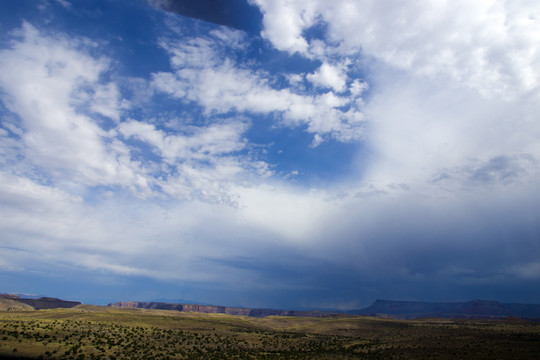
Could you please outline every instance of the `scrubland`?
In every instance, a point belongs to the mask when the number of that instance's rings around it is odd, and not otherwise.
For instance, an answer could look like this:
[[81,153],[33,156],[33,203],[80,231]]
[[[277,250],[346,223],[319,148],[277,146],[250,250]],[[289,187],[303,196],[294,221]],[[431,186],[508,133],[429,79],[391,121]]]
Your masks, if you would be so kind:
[[338,316],[319,318],[287,317],[274,316],[259,318],[218,314],[186,313],[164,310],[122,309],[84,305],[69,309],[0,311],[0,358],[63,359],[104,359],[109,360],[134,359],[368,359],[540,359],[540,324],[516,319],[490,320],[453,320],[443,319],[395,320],[353,316]]

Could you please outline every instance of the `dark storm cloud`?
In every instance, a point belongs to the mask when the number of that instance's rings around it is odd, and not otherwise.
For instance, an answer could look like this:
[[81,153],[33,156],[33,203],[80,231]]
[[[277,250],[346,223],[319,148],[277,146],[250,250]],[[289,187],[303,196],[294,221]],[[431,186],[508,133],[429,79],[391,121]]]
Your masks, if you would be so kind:
[[491,183],[496,181],[509,182],[523,174],[527,169],[535,165],[536,161],[530,154],[521,154],[512,156],[504,155],[494,157],[485,163],[481,164],[476,168],[472,169],[470,176],[473,181]]
[[[284,307],[292,303],[299,307],[327,307],[333,306],[362,307],[377,299],[444,301],[464,301],[476,298],[500,300],[510,302],[540,302],[540,291],[538,287],[538,276],[535,271],[540,254],[540,225],[538,199],[522,197],[516,202],[494,196],[492,200],[469,198],[462,194],[462,198],[436,202],[423,202],[410,198],[394,201],[391,205],[370,209],[370,216],[360,207],[331,221],[326,221],[326,229],[313,239],[313,247],[296,249],[286,245],[262,246],[239,257],[205,259],[224,268],[239,269],[245,274],[250,274],[245,283],[260,290],[261,298],[253,301],[265,301],[275,307]],[[240,288],[235,296],[249,290]],[[223,296],[227,297],[228,289],[222,288]]]
[[150,4],[162,10],[205,21],[234,28],[245,31],[256,32],[260,31],[262,15],[257,7],[251,5],[245,0],[149,0]]

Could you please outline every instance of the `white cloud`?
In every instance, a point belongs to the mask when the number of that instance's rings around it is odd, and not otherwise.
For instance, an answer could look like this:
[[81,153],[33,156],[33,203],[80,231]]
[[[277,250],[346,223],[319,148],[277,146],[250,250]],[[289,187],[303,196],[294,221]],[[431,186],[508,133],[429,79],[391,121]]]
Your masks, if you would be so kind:
[[315,134],[315,135],[312,142],[311,147],[314,147],[312,148],[319,146],[324,140],[319,134]]
[[120,94],[117,85],[113,83],[107,83],[109,84],[95,86],[94,92],[90,104],[90,108],[93,112],[98,113],[117,122],[119,121],[122,108],[126,108],[129,106],[127,101],[119,102]]
[[157,130],[153,125],[133,120],[121,123],[118,130],[127,138],[133,137],[146,142],[155,147],[166,162],[173,164],[180,160],[213,160],[213,156],[227,154],[241,150],[244,146],[241,136],[245,129],[244,124],[240,123],[217,124],[206,127],[192,127],[190,133],[186,135],[167,134],[161,130]]
[[65,0],[56,0],[58,3],[67,9],[71,9],[72,8],[72,4],[69,1]]
[[[401,6],[389,1],[316,0],[308,3],[294,0],[280,2],[279,7],[273,1],[257,0],[264,14],[264,32],[276,48],[321,59],[324,65],[308,78],[316,84],[333,86],[334,91],[340,91],[345,84],[329,74],[325,82],[323,68],[329,58],[333,63],[362,68],[369,76],[369,101],[359,100],[369,129],[363,138],[374,153],[365,176],[373,183],[400,183],[417,184],[419,188],[449,169],[465,174],[474,164],[487,164],[496,158],[513,159],[522,155],[538,160],[540,154],[535,135],[540,130],[532,118],[540,110],[537,106],[540,86],[540,56],[537,50],[540,44],[540,4],[530,1],[461,1],[445,2],[419,1]],[[361,96],[368,88],[368,83],[352,78],[348,86],[352,96]],[[309,28],[317,24],[326,26],[323,40],[304,37]],[[280,32],[278,19],[285,14],[294,21],[293,32]],[[467,175],[451,177],[465,187]],[[292,45],[296,41],[306,41],[308,45],[301,48]],[[523,176],[534,176],[535,170],[519,173]],[[301,108],[300,113],[309,113],[309,109]],[[530,163],[526,168],[534,169]]]
[[282,186],[261,185],[252,187],[237,187],[232,190],[238,197],[239,213],[243,223],[275,233],[285,242],[313,243],[315,234],[320,231],[319,227],[327,216],[335,210],[332,203],[325,201],[325,193],[315,191],[307,192],[297,189],[288,189]]
[[350,91],[352,95],[356,97],[360,97],[363,93],[369,89],[369,85],[366,82],[356,79],[351,83],[350,87]]
[[[172,66],[177,70],[174,74],[164,72],[153,74],[153,85],[156,90],[164,92],[181,99],[187,99],[202,105],[207,114],[223,114],[231,111],[255,113],[274,113],[281,114],[282,124],[288,126],[297,126],[306,124],[309,132],[316,134],[327,134],[339,141],[350,141],[357,140],[361,137],[364,118],[354,98],[336,95],[331,92],[320,95],[311,95],[299,94],[287,88],[277,89],[271,85],[275,80],[268,73],[254,71],[241,66],[221,54],[219,44],[211,42],[209,38],[189,39],[184,43],[162,41],[162,46],[170,53]],[[312,82],[341,91],[345,90],[346,82],[345,66],[333,66],[324,63],[319,71],[307,76]],[[302,79],[294,75],[290,78],[298,83]],[[342,107],[349,108],[345,112]]]
[[[135,275],[164,280],[213,281],[234,286],[241,286],[237,280],[241,274],[243,286],[250,286],[252,279],[249,273],[227,269],[207,259],[220,259],[232,256],[247,256],[268,244],[262,238],[271,238],[266,234],[272,234],[271,241],[284,244],[281,239],[276,239],[275,230],[257,209],[261,209],[261,201],[270,200],[272,206],[263,211],[270,215],[278,215],[281,224],[292,225],[293,219],[280,213],[281,201],[288,201],[285,193],[264,191],[259,195],[247,192],[242,195],[242,206],[249,218],[247,222],[238,208],[194,200],[189,202],[152,201],[114,194],[108,199],[102,199],[97,203],[89,204],[82,197],[71,195],[58,188],[38,184],[26,178],[0,173],[0,179],[3,185],[0,191],[0,202],[4,211],[0,221],[3,236],[0,248],[0,261],[3,268],[31,271],[38,269],[62,268],[97,271],[122,275]],[[304,239],[310,220],[296,224],[293,228],[283,228],[277,235],[292,236],[296,240]],[[316,213],[322,212],[310,206],[309,198],[296,195],[288,204],[303,205],[303,209]],[[197,171],[187,165],[185,171]],[[174,181],[168,181],[167,186],[175,186]],[[290,206],[287,214],[291,215],[294,210]],[[195,177],[205,182],[204,176]],[[205,173],[210,177],[215,174]]]
[[[68,38],[58,34],[47,37],[26,22],[18,34],[22,39],[13,42],[11,48],[0,51],[0,65],[13,71],[0,73],[0,85],[5,92],[4,101],[6,107],[21,120],[3,122],[1,154],[3,164],[18,164],[11,169],[20,174],[32,173],[43,182],[49,181],[69,192],[84,194],[99,186],[122,186],[139,196],[161,196],[162,190],[167,195],[185,199],[193,197],[229,201],[227,193],[228,184],[241,174],[265,172],[265,165],[233,154],[246,147],[242,134],[248,129],[245,123],[238,121],[221,122],[203,127],[182,127],[168,134],[143,120],[122,120],[122,110],[130,104],[121,98],[117,83],[102,83],[99,77],[110,69],[106,58],[94,58],[86,53],[86,42]],[[163,164],[146,157],[137,144],[128,145],[125,140],[131,138],[147,143],[164,160]],[[167,92],[167,81],[172,82],[165,73],[154,77],[154,85]],[[105,131],[97,114],[110,118],[117,127]]]
[[186,96],[185,88],[187,87],[187,84],[182,84],[176,76],[172,73],[164,72],[156,73],[152,75],[153,80],[152,85],[156,90],[167,93],[174,97],[178,98],[182,98]]
[[339,67],[331,65],[325,62],[313,73],[307,75],[307,79],[317,86],[325,88],[331,88],[337,92],[342,92],[345,90],[347,82],[347,77],[345,71],[344,66]]
[[314,22],[316,14],[310,2],[305,4],[299,11],[290,11],[294,5],[294,1],[287,0],[271,1],[265,2],[264,5],[258,0],[253,1],[261,6],[264,16],[263,20],[264,28],[262,35],[271,41],[277,49],[292,52],[305,52],[308,47],[307,41],[303,38],[302,33],[303,29],[310,27]]
[[[147,187],[146,181],[136,165],[120,153],[114,151],[119,145],[111,138],[111,134],[104,130],[89,116],[76,109],[89,102],[89,107],[95,111],[118,120],[119,114],[116,106],[118,93],[115,84],[101,84],[98,77],[108,69],[108,62],[104,59],[96,59],[86,55],[80,42],[58,35],[54,37],[44,37],[31,24],[25,23],[19,34],[21,39],[13,42],[11,48],[0,51],[0,67],[11,70],[0,73],[0,85],[4,91],[4,103],[9,110],[20,118],[19,128],[25,133],[20,134],[25,145],[24,153],[17,154],[24,156],[27,163],[43,172],[45,177],[51,177],[68,186],[76,184],[95,185],[109,185],[116,184],[128,186]],[[82,88],[91,90],[82,92]]]
[[536,280],[540,278],[540,262],[533,262],[524,265],[514,266],[516,267],[512,270],[520,277],[527,279],[534,279]]
[[[469,182],[467,173],[473,168],[479,168],[495,159],[540,159],[540,150],[536,136],[540,130],[539,124],[531,120],[532,114],[539,110],[536,102],[526,99],[507,101],[486,99],[470,89],[461,87],[443,86],[436,82],[424,81],[420,83],[416,78],[391,71],[381,73],[375,82],[379,90],[365,106],[366,116],[373,121],[365,138],[375,156],[365,175],[375,183],[405,183],[422,187],[446,172],[452,178],[439,184],[447,186],[451,181],[455,186],[467,187]],[[525,171],[515,168],[516,177],[495,177],[496,181],[519,181],[537,176],[534,160],[518,166],[529,170]]]
[[[461,83],[478,91],[485,96],[511,98],[532,92],[536,93],[540,82],[540,56],[536,50],[540,44],[540,4],[530,0],[514,1],[497,0],[471,1],[464,0],[447,2],[417,1],[406,6],[400,6],[391,1],[366,0],[362,1],[342,0],[332,1],[322,0],[306,2],[297,0],[280,1],[255,0],[264,13],[264,33],[278,49],[301,53],[312,57],[303,32],[319,21],[327,25],[327,41],[338,45],[342,54],[362,53],[376,58],[398,68],[407,70],[422,76],[445,76],[450,81]],[[326,46],[326,52],[335,50],[334,45]],[[281,18],[288,19],[283,27]]]
[[216,202],[234,203],[228,193],[230,183],[252,171],[254,166],[261,166],[253,163],[249,160],[233,154],[245,148],[245,143],[241,136],[246,129],[245,123],[233,122],[210,125],[206,127],[188,127],[183,129],[185,134],[168,134],[161,130],[156,129],[154,125],[134,120],[129,120],[119,125],[119,132],[126,138],[134,138],[149,144],[163,160],[155,164],[158,169],[168,164],[166,171],[158,171],[156,182],[166,194],[185,199],[194,198],[208,199]]

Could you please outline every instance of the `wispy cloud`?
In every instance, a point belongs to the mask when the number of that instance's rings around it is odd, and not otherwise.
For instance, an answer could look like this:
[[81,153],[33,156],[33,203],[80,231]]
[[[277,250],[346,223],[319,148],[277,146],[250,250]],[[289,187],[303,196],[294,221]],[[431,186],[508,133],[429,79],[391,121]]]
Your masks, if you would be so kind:
[[137,165],[125,156],[125,147],[116,141],[114,135],[105,130],[92,116],[78,109],[86,104],[96,113],[118,119],[118,94],[114,84],[102,84],[99,77],[110,67],[106,58],[94,58],[86,54],[84,48],[90,46],[83,41],[57,34],[53,37],[44,36],[30,24],[25,23],[18,33],[10,48],[2,50],[0,56],[1,66],[10,70],[0,74],[0,83],[8,99],[5,103],[7,108],[19,118],[20,137],[24,146],[19,153],[12,155],[25,160],[10,170],[23,172],[33,169],[42,177],[41,181],[46,182],[51,178],[57,186],[100,185],[113,185],[147,187],[147,181]]
[[[242,66],[224,54],[221,43],[209,37],[188,39],[188,41],[162,41],[162,46],[169,52],[171,64],[176,71],[174,73],[164,72],[154,74],[154,88],[178,98],[192,101],[202,106],[208,114],[225,114],[232,111],[244,113],[259,114],[275,113],[279,115],[283,125],[293,127],[306,125],[309,132],[323,136],[328,135],[340,141],[348,142],[361,138],[364,118],[356,100],[362,93],[356,92],[342,96],[330,91],[320,94],[308,95],[274,85],[278,77]],[[324,63],[316,73],[308,75],[308,79],[318,85],[333,89],[339,93],[346,89],[347,79],[344,66],[336,67]],[[214,32],[214,36],[220,37],[218,32]]]

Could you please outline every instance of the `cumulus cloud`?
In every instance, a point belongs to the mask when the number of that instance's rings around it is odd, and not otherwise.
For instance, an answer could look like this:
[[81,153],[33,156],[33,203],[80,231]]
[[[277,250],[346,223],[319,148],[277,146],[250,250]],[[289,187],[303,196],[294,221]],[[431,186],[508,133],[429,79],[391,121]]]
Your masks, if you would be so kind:
[[[169,52],[171,65],[176,69],[175,73],[162,72],[153,74],[153,85],[156,90],[167,93],[180,99],[186,99],[201,105],[208,114],[225,114],[232,111],[246,113],[279,114],[284,125],[293,127],[306,125],[309,132],[322,135],[328,135],[339,141],[347,142],[361,138],[364,117],[356,101],[356,97],[340,96],[331,91],[318,95],[309,95],[297,93],[289,88],[277,88],[272,85],[276,80],[270,74],[245,68],[231,59],[223,55],[220,44],[210,38],[194,38],[187,41],[162,41],[162,46]],[[344,66],[334,66],[324,63],[319,70],[307,76],[309,80],[318,86],[330,88],[339,93],[346,89],[347,79]],[[297,73],[291,76],[299,81]],[[358,96],[362,93],[356,92]]]
[[[317,71],[311,74],[307,74],[307,79],[313,83],[317,86],[331,88],[336,92],[340,92],[344,91],[346,87],[347,79],[346,75],[344,72],[343,68],[336,67],[331,65],[327,63],[323,63]],[[357,91],[356,94],[360,94]]]
[[349,0],[329,1],[322,0],[306,2],[293,0],[279,2],[263,0],[255,0],[264,13],[265,35],[278,49],[310,55],[308,40],[304,35],[305,30],[321,22],[327,25],[328,51],[335,51],[333,44],[339,44],[339,51],[344,54],[361,53],[422,76],[444,76],[450,81],[458,82],[478,91],[485,96],[511,98],[537,91],[540,79],[537,69],[540,65],[540,57],[534,49],[538,48],[540,40],[540,6],[532,1],[461,1],[443,2],[419,1],[407,6],[397,6],[391,1],[353,1]]
[[[527,98],[510,101],[486,99],[476,92],[466,88],[450,86],[443,87],[437,82],[424,81],[420,83],[413,77],[388,71],[377,80],[379,91],[365,107],[365,112],[373,120],[367,140],[378,157],[371,167],[368,175],[373,181],[418,184],[429,182],[445,172],[449,177],[441,184],[448,184],[451,178],[457,186],[466,186],[469,181],[465,173],[476,173],[478,180],[484,174],[495,182],[521,181],[536,176],[537,170],[536,162],[540,155],[534,134],[538,132],[538,125],[528,119],[536,107],[535,102]],[[480,164],[507,165],[508,172],[506,176],[495,176],[495,167],[492,172],[493,176],[488,176],[489,171]],[[500,159],[497,164],[494,159]]]
[[[303,29],[308,28],[314,23],[316,16],[316,8],[310,4],[307,4],[302,7],[295,7],[291,1],[283,0],[278,1],[269,1],[267,2],[255,1],[260,7],[264,15],[263,20],[264,28],[262,35],[270,40],[277,49],[292,52],[306,52],[308,48],[308,43],[302,35]],[[293,9],[299,11],[290,11]]]
[[[270,171],[264,163],[230,155],[244,149],[245,143],[241,135],[248,129],[245,123],[233,120],[203,127],[183,127],[179,130],[168,134],[145,120],[122,119],[123,113],[131,104],[121,97],[118,83],[101,81],[101,76],[110,70],[110,61],[104,57],[93,57],[88,54],[89,48],[100,46],[85,39],[73,39],[57,33],[47,37],[30,24],[25,23],[10,48],[0,51],[0,65],[13,70],[0,74],[0,84],[4,90],[6,108],[21,121],[11,121],[7,119],[3,122],[1,155],[4,163],[17,164],[13,167],[20,175],[30,172],[45,182],[52,181],[57,186],[84,194],[87,187],[118,186],[128,189],[138,196],[161,196],[161,192],[180,198],[189,198],[195,193],[202,197],[212,198],[218,194],[220,199],[225,198],[229,181],[239,174],[249,172],[260,174]],[[164,91],[175,85],[178,90],[178,79],[171,74],[163,73],[155,76],[153,81]],[[131,139],[135,139],[152,147],[169,168],[143,155],[145,150],[136,143],[127,143]],[[107,117],[112,123],[104,122],[99,116]],[[195,59],[193,66],[201,63],[201,59]],[[183,94],[173,93],[177,97]],[[24,161],[16,161],[22,157]]]
[[[147,184],[145,176],[131,160],[124,156],[121,145],[91,117],[77,110],[84,102],[90,102],[90,106],[95,112],[118,119],[117,98],[117,90],[114,84],[101,84],[98,77],[109,68],[106,58],[95,59],[81,51],[85,44],[59,35],[55,38],[44,37],[32,25],[25,23],[17,35],[19,39],[14,41],[10,48],[0,51],[0,63],[2,67],[11,70],[0,73],[0,84],[3,88],[6,107],[20,118],[21,136],[25,151],[16,155],[23,156],[30,166],[39,168],[45,177],[54,178],[60,182],[74,183],[90,185],[113,184],[145,188]],[[84,89],[93,89],[89,94]]]
[[[366,175],[375,182],[392,183],[406,182],[419,184],[435,178],[446,169],[471,169],[473,163],[495,164],[493,159],[539,158],[534,135],[539,130],[530,117],[535,111],[538,93],[540,62],[536,49],[540,43],[539,7],[536,3],[499,1],[438,3],[421,1],[405,7],[384,1],[315,1],[308,4],[300,1],[284,1],[278,6],[273,2],[261,0],[256,2],[264,13],[265,35],[277,48],[322,59],[323,66],[307,78],[319,85],[334,86],[335,91],[342,90],[341,86],[324,60],[337,56],[344,65],[353,57],[357,61],[346,66],[363,66],[369,69],[370,100],[362,110],[370,126],[366,141],[377,156]],[[522,169],[512,168],[515,176],[495,175],[495,170],[483,172],[480,165],[472,177],[503,181],[515,180],[524,174]],[[369,88],[366,82],[355,78],[349,86],[351,94],[362,94]],[[324,41],[308,37],[307,30],[324,24]],[[278,18],[284,14],[295,23],[285,33],[278,28]],[[525,166],[528,174],[535,173],[534,159]],[[301,48],[291,45],[301,40],[309,45]],[[460,178],[463,187],[467,177],[453,174],[452,179]],[[371,63],[365,62],[366,56],[375,60]]]

